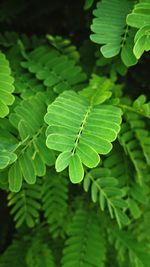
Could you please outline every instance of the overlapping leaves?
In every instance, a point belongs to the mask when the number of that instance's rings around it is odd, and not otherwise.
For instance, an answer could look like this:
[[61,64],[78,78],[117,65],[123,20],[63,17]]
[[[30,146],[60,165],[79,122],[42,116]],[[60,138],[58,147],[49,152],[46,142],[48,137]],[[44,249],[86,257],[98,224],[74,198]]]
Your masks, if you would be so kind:
[[144,52],[145,51],[149,51],[150,49],[150,2],[146,0],[136,4],[135,5],[132,11],[127,17],[127,23],[128,25],[139,29],[136,34],[134,40],[135,44],[133,50],[134,53],[137,59],[139,59]]
[[22,183],[23,178],[27,183],[32,184],[36,183],[36,176],[43,176],[46,171],[46,165],[52,166],[55,160],[54,155],[52,151],[48,150],[45,144],[45,135],[44,122],[43,118],[46,111],[45,99],[40,93],[32,97],[27,100],[22,101],[15,109],[15,112],[10,115],[10,122],[18,129],[19,135],[24,144],[23,145],[18,152],[18,157],[16,161],[12,165],[8,172],[9,182],[9,186],[12,192],[17,192],[20,190]]
[[76,61],[71,59],[67,56],[65,55],[61,55],[57,50],[53,48],[49,48],[45,46],[40,46],[31,52],[28,56],[28,61],[22,63],[22,66],[28,69],[30,72],[35,74],[37,79],[41,80],[43,81],[45,86],[49,87],[53,87],[55,92],[60,93],[64,91],[65,90],[69,90],[74,87],[75,88],[84,81],[85,81],[86,77],[85,72],[84,74],[81,68],[81,67],[76,65]]

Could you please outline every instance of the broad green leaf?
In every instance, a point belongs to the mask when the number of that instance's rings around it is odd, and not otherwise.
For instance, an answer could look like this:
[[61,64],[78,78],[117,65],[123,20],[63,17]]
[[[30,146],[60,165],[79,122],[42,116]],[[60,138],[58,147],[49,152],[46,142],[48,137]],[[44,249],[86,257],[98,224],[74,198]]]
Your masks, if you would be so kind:
[[84,171],[81,160],[80,159],[78,155],[76,154],[74,154],[71,158],[69,166],[69,173],[70,179],[72,183],[77,183],[81,182],[84,176]]
[[133,54],[134,40],[135,33],[134,29],[130,29],[126,32],[128,32],[125,43],[124,44],[122,48],[121,54],[121,58],[124,64],[128,67],[129,67],[136,64],[137,63],[137,59],[134,53]]

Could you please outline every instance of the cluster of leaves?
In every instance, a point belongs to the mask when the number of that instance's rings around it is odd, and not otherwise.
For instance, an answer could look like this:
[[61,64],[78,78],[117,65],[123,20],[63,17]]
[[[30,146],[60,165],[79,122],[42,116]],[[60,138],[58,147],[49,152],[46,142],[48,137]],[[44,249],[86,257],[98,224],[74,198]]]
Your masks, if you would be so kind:
[[150,4],[149,0],[142,0],[136,3],[133,1],[124,0],[120,2],[119,0],[112,0],[110,5],[110,0],[103,0],[97,3],[97,8],[92,12],[96,18],[93,19],[93,23],[91,27],[93,34],[91,34],[91,40],[96,43],[104,46],[101,47],[101,51],[104,57],[109,58],[115,57],[116,55],[121,54],[121,58],[123,62],[126,66],[131,66],[137,63],[137,60],[141,57],[144,51],[150,51],[150,14],[149,16],[150,8]]
[[[149,220],[150,216],[149,204],[150,164],[150,138],[149,129],[150,105],[145,95],[141,94],[135,99],[126,94],[126,84],[123,76],[121,84],[119,77],[125,75],[128,69],[122,65],[134,65],[144,52],[149,50],[149,1],[143,0],[135,4],[134,1],[102,0],[97,4],[97,8],[94,14],[96,16],[91,27],[94,34],[90,36],[92,41],[102,44],[100,57],[96,50],[95,62],[94,66],[87,67],[83,57],[82,51],[86,49],[88,55],[88,42],[84,43],[78,51],[70,40],[58,36],[54,37],[49,34],[43,37],[20,35],[14,32],[6,32],[0,35],[0,188],[7,196],[7,206],[14,221],[15,229],[12,240],[0,256],[0,267],[24,267],[53,267],[57,266],[68,267],[103,267],[107,266],[116,267],[148,267],[150,260]],[[86,1],[84,8],[89,9],[95,1]],[[133,28],[138,28],[137,34]],[[119,52],[123,63],[120,61]],[[0,240],[0,245],[5,242]]]

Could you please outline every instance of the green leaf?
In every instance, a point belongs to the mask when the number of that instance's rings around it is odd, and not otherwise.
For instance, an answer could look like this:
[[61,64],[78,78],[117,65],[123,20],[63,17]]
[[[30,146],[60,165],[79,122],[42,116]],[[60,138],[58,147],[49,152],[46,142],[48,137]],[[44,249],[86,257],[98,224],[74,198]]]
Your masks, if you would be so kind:
[[84,165],[85,165],[90,168],[93,168],[97,166],[100,161],[100,158],[98,154],[93,148],[86,144],[82,143],[80,143],[77,148],[77,153]]
[[134,29],[129,29],[127,32],[127,36],[124,44],[122,48],[121,54],[121,58],[124,64],[128,67],[129,67],[136,64],[137,63],[137,59],[134,53],[133,54],[134,43],[134,39],[135,33]]
[[85,0],[84,9],[85,10],[87,10],[91,8],[94,2],[94,0]]
[[[150,49],[150,33],[148,32],[147,34],[144,34],[139,37],[135,36],[135,40],[136,40],[133,50],[134,53],[137,59],[139,59],[142,55],[144,52],[145,51],[149,51]],[[149,27],[149,31],[150,31],[150,25]]]
[[69,165],[71,156],[71,152],[66,151],[62,153],[58,156],[58,157],[55,164],[56,170],[58,172],[60,172],[64,170]]
[[129,208],[131,212],[131,213],[135,219],[138,219],[141,215],[141,211],[136,202],[136,201],[130,198],[129,200],[128,198],[128,202]]
[[19,192],[21,188],[22,184],[22,175],[21,171],[20,166],[18,163],[18,162],[14,163],[10,168],[8,173],[9,187],[12,192]]
[[27,183],[32,184],[34,184],[36,181],[36,177],[34,169],[34,166],[31,159],[28,157],[27,153],[25,153],[20,157],[19,162],[19,163],[23,176]]
[[69,166],[69,173],[70,179],[72,183],[77,183],[81,182],[84,176],[84,171],[81,160],[80,159],[78,155],[79,154],[76,154],[72,155]]

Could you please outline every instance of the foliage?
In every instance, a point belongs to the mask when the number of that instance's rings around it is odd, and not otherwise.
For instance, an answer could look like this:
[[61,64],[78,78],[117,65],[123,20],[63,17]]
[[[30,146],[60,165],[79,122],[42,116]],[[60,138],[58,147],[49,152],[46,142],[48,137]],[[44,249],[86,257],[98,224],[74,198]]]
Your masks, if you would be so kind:
[[[149,78],[147,58],[150,47],[150,5],[149,0],[134,1],[130,0],[100,0],[87,0],[83,3],[81,8],[85,21],[81,23],[81,17],[77,18],[80,3],[70,3],[78,8],[72,10],[70,5],[68,10],[69,0],[57,1],[50,3],[37,4],[33,13],[34,0],[29,3],[15,1],[10,13],[11,1],[7,0],[0,3],[0,22],[4,30],[0,34],[0,193],[1,197],[0,206],[1,219],[0,224],[0,267],[53,267],[57,266],[68,267],[148,267],[150,260],[150,210],[149,206],[150,200],[149,188],[150,182],[150,138],[149,129],[150,125]],[[41,29],[45,28],[47,23],[44,19],[53,12],[59,16],[64,15],[67,21],[61,24],[57,17],[49,31],[42,31],[42,35],[36,32],[28,35],[29,26],[41,23]],[[84,33],[80,41],[78,29],[83,30]],[[8,31],[10,26],[17,25],[15,31]],[[24,15],[26,17],[27,29],[23,25]],[[143,66],[147,66],[144,70],[144,79],[142,75]],[[90,26],[92,33],[89,41],[89,32]],[[73,23],[73,30],[70,25],[68,21]],[[59,23],[60,33],[56,30]],[[18,30],[19,22],[22,30]],[[58,3],[63,7],[61,11]],[[67,26],[68,32],[64,33]]]
[[[149,29],[150,17],[149,11],[150,9],[150,5],[149,1],[145,0],[138,3],[134,5],[134,1],[122,0],[124,1],[115,0],[111,1],[111,6],[109,0],[103,0],[97,3],[97,9],[93,11],[94,16],[96,16],[90,29],[95,33],[91,35],[91,40],[99,44],[105,44],[101,47],[101,51],[104,57],[109,58],[113,57],[117,55],[121,52],[121,59],[125,65],[130,66],[136,64],[138,59],[140,58],[144,51],[149,51],[150,49]],[[134,28],[140,28],[136,33],[134,30]]]

